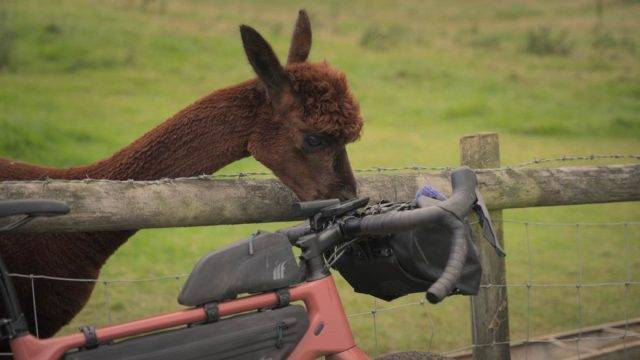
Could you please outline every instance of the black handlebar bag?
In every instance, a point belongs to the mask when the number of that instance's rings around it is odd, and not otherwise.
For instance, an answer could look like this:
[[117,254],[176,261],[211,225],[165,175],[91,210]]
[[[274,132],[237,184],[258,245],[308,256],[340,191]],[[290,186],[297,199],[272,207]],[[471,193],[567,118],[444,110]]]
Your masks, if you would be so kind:
[[[411,231],[378,236],[364,236],[354,240],[351,246],[333,263],[333,267],[346,279],[356,292],[368,294],[387,301],[412,293],[425,292],[441,276],[449,257],[452,235],[448,229],[434,224],[427,224]],[[475,295],[478,291],[482,271],[477,249],[474,243],[468,220],[466,225],[468,252],[461,276],[451,294]],[[433,204],[440,200],[430,199],[426,202],[422,199],[409,203],[382,203],[368,207],[365,211],[366,215],[408,210]]]

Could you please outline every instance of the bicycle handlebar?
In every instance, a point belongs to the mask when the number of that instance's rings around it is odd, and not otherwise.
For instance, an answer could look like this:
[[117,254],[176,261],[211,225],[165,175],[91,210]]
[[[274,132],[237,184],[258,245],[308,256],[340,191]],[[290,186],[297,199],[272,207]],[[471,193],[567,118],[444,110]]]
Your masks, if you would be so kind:
[[431,285],[427,292],[428,301],[435,304],[441,301],[454,290],[455,284],[460,277],[467,254],[467,244],[464,220],[471,211],[477,200],[475,190],[477,183],[476,177],[472,170],[467,167],[462,167],[453,171],[451,175],[452,187],[452,195],[440,204],[412,210],[367,216],[359,219],[355,218],[347,219],[344,225],[345,232],[350,235],[383,234],[409,230],[426,223],[433,222],[441,224],[449,229],[452,234],[452,242],[449,257],[442,274],[435,283]]
[[[441,276],[427,291],[427,300],[432,303],[438,303],[454,290],[455,284],[460,277],[466,258],[468,250],[464,220],[473,208],[477,201],[476,189],[477,181],[474,173],[469,167],[460,167],[451,173],[452,193],[448,199],[439,204],[423,208],[359,217],[348,217],[342,222],[330,228],[340,226],[343,238],[351,238],[362,235],[386,234],[410,230],[426,223],[438,223],[449,229],[452,235],[452,242],[449,257]],[[307,223],[295,227],[279,230],[293,242],[312,231]]]
[[0,201],[0,218],[18,215],[26,215],[34,217],[40,216],[45,217],[49,217],[66,214],[70,211],[69,206],[65,203],[60,201],[50,200],[28,199],[24,200],[4,200]]
[[50,200],[28,199],[24,200],[4,200],[0,201],[0,218],[21,215],[25,215],[22,218],[0,228],[0,232],[7,232],[20,227],[37,217],[52,217],[69,213],[70,209],[66,203],[60,201]]

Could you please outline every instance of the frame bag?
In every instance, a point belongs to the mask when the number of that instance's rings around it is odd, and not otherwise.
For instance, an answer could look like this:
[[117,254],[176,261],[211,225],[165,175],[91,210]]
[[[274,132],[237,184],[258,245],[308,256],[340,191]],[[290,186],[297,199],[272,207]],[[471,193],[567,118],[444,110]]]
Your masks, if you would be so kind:
[[308,315],[304,307],[297,305],[291,305],[281,308],[232,316],[213,323],[196,324],[186,327],[123,340],[114,344],[101,344],[95,349],[79,351],[72,351],[66,354],[64,360],[171,360],[175,359],[188,360],[210,359],[214,360],[235,359],[239,360],[270,359],[284,359],[290,354],[306,332],[309,325]]

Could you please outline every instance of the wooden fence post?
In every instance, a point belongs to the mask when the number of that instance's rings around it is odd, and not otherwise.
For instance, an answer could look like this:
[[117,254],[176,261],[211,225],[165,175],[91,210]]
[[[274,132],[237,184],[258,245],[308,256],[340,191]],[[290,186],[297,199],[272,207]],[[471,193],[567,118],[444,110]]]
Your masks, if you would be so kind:
[[[472,340],[474,345],[473,349],[474,359],[479,360],[499,360],[510,359],[508,312],[507,294],[504,258],[499,257],[484,238],[478,225],[474,225],[473,230],[480,255],[483,272],[481,283],[483,285],[490,284],[499,286],[483,287],[476,296],[470,297],[471,305]],[[499,142],[498,133],[482,133],[461,137],[460,142],[460,154],[461,164],[477,169],[488,168],[496,168],[500,167]],[[502,210],[494,210],[489,213],[494,223],[499,242],[503,245]]]

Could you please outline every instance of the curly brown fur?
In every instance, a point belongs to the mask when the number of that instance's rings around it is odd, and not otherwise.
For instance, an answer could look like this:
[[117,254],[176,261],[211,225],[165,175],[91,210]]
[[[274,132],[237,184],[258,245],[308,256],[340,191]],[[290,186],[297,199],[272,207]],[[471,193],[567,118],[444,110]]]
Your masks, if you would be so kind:
[[[251,155],[273,171],[302,200],[336,197],[345,198],[355,196],[355,183],[344,145],[358,138],[362,127],[362,121],[357,103],[348,90],[345,76],[325,63],[314,64],[306,62],[311,42],[311,30],[306,14],[301,12],[293,36],[288,65],[282,68],[268,43],[254,30],[244,25],[241,29],[243,43],[248,59],[259,78],[214,92],[195,102],[110,157],[86,166],[62,169],[43,167],[0,158],[0,180],[67,179],[81,179],[148,180],[169,177],[183,177],[211,173],[232,162]],[[135,231],[111,232],[28,234],[0,235],[0,252],[10,271],[16,273],[90,279],[97,278],[104,263]],[[40,337],[49,337],[70,321],[87,302],[94,286],[88,282],[66,282],[39,279],[35,281],[36,304]],[[18,278],[15,282],[21,304],[35,332],[30,281]]]
[[304,63],[292,65],[287,68],[291,79],[293,91],[299,97],[304,113],[301,119],[315,131],[330,134],[346,143],[357,140],[360,135],[363,123],[359,121],[352,121],[359,118],[360,110],[357,102],[353,101],[349,92],[346,77],[343,73],[331,68],[327,62],[315,64]]

